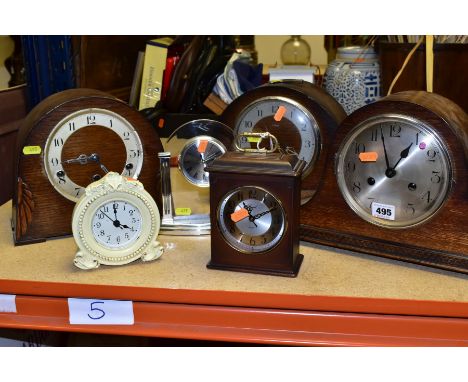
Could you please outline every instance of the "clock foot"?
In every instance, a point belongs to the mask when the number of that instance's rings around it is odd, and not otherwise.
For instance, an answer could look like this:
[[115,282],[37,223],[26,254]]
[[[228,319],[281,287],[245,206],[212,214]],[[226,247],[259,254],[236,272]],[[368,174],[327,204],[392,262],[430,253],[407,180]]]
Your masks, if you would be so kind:
[[152,245],[148,248],[147,252],[140,258],[145,262],[155,260],[162,256],[162,255],[164,251],[164,247],[157,241],[156,241],[152,243]]
[[100,265],[100,263],[87,253],[81,252],[83,251],[78,251],[75,256],[74,263],[74,265],[81,269],[86,270],[98,268]]

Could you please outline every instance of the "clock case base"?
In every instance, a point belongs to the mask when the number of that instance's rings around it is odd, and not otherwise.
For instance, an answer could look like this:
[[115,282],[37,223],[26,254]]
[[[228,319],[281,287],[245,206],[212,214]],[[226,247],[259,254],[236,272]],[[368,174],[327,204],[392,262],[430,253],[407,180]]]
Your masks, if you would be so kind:
[[[395,94],[375,103],[364,107],[351,114],[342,124],[338,130],[335,141],[331,150],[323,182],[312,202],[301,207],[300,230],[301,240],[423,265],[468,274],[468,163],[468,121],[466,113],[450,100],[432,93],[410,91]],[[335,174],[333,155],[335,156],[344,137],[361,121],[384,113],[407,115],[420,120],[433,127],[447,144],[449,150],[454,179],[448,198],[438,212],[427,221],[414,227],[402,229],[393,229],[383,228],[367,222],[354,213],[345,201],[339,190]]]
[[302,263],[304,258],[303,254],[298,254],[295,259],[293,266],[293,268],[289,270],[285,269],[279,270],[273,269],[259,268],[243,266],[230,266],[221,264],[217,264],[211,260],[207,265],[208,269],[222,270],[240,272],[258,274],[279,276],[288,277],[297,277]]

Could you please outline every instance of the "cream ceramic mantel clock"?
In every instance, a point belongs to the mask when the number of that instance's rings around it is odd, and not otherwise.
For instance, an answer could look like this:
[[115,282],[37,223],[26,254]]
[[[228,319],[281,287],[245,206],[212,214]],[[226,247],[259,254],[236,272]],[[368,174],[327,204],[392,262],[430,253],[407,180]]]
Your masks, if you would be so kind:
[[160,216],[158,208],[153,198],[144,188],[141,182],[126,177],[114,172],[109,172],[106,176],[86,187],[85,192],[74,208],[72,220],[73,236],[79,248],[74,259],[74,264],[79,268],[86,270],[96,268],[101,264],[110,265],[123,265],[140,258],[144,261],[150,261],[159,258],[163,252],[163,247],[157,240],[160,227]]

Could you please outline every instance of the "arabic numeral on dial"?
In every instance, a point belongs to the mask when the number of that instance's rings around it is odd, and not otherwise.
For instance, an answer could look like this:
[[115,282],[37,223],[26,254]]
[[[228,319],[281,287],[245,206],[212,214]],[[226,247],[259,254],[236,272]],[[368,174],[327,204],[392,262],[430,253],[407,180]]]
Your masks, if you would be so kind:
[[101,230],[99,234],[100,236],[104,236],[105,235],[105,231],[103,230]]
[[372,204],[374,203],[375,198],[372,198],[370,197],[366,199],[370,200],[369,207],[370,208],[372,208]]
[[59,162],[58,158],[51,158],[51,163],[53,166],[57,166],[59,163]]
[[391,137],[400,137],[401,130],[401,126],[397,124],[391,124],[389,127],[390,132],[389,135]]
[[109,121],[109,125],[112,129],[113,125],[113,122],[111,118]]
[[257,115],[258,117],[262,117],[263,115],[263,111],[260,109],[257,110]]
[[355,154],[357,154],[357,155],[361,153],[366,151],[366,148],[364,144],[362,143],[355,142],[354,145],[355,143]]
[[116,238],[116,242],[119,243],[120,243],[121,239],[120,236],[117,236]]
[[361,184],[358,180],[357,182],[354,182],[352,188],[353,192],[358,193],[361,191]]
[[87,124],[90,125],[96,124],[96,116],[94,115],[88,115],[87,118]]
[[136,150],[131,149],[130,152],[130,158],[133,158],[140,157],[141,153],[141,150],[138,149]]
[[62,138],[54,138],[54,146],[57,147],[63,146],[64,142]]
[[272,113],[276,113],[278,111],[279,107],[279,105],[275,106],[272,106],[271,111],[272,109]]
[[252,238],[250,238],[250,245],[255,246],[256,245],[256,241]]
[[377,129],[373,129],[371,132],[371,141],[372,141],[376,142],[378,139],[378,131]]
[[74,189],[76,193],[75,194],[76,197],[78,197],[81,191],[81,188],[79,187],[75,187]]
[[441,181],[440,171],[432,171],[431,182],[434,183],[440,183]]
[[75,131],[76,127],[74,122],[69,122],[68,124],[69,130],[70,132]]
[[126,131],[128,132],[123,132],[123,140],[127,140],[126,141],[130,140],[130,132]]
[[244,127],[247,128],[252,128],[253,126],[253,122],[251,121],[244,121]]
[[127,233],[125,233],[125,239],[129,240],[127,239],[129,239],[129,234]]
[[413,203],[408,203],[406,209],[406,213],[409,214],[413,215],[415,214],[415,210],[414,205]]
[[356,170],[356,166],[355,162],[350,161],[350,162],[347,163],[347,171],[350,172],[354,172]]
[[428,161],[435,162],[435,157],[437,156],[438,152],[435,150],[431,149],[427,151],[426,154],[428,158]]
[[418,145],[419,143],[419,138],[420,132],[417,132],[416,135],[416,143],[414,144]]
[[425,202],[430,203],[432,201],[431,196],[431,195],[430,191],[427,191],[421,198],[421,199],[427,201]]

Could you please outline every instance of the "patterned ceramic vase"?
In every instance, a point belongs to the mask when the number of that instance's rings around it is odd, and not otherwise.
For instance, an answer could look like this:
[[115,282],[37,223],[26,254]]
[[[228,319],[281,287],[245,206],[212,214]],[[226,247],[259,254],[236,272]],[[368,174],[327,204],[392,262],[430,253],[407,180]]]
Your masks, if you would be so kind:
[[365,47],[354,46],[348,47],[338,48],[336,59],[328,66],[324,76],[324,83],[323,87],[340,103],[348,114],[365,105],[374,102],[380,98],[380,67],[377,55],[372,47]]

